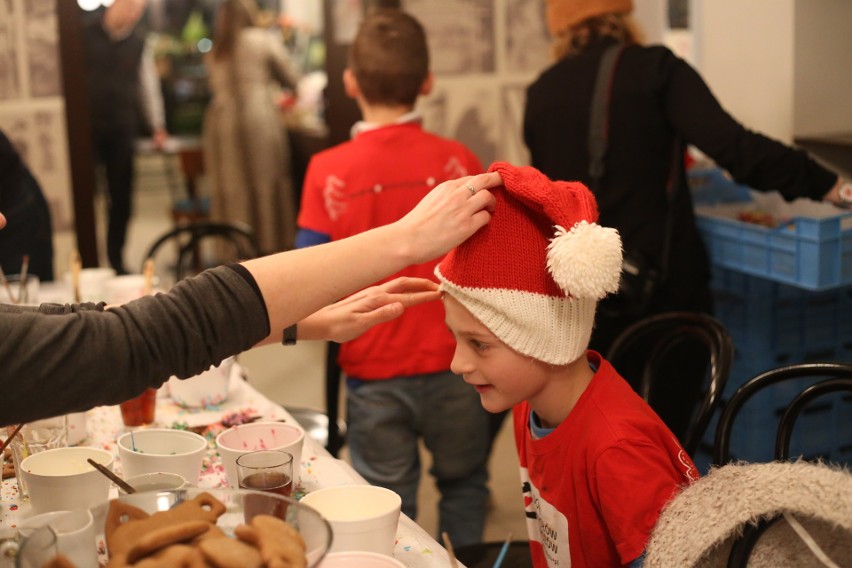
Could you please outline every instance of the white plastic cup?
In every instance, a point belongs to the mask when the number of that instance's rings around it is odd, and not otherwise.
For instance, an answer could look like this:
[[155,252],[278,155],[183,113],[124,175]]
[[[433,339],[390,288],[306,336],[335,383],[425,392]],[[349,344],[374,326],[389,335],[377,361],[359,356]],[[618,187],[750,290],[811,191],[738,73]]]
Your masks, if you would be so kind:
[[87,417],[85,412],[80,412],[78,413],[72,413],[67,415],[67,423],[68,431],[67,442],[69,446],[74,446],[79,444],[85,440],[88,436],[87,423],[86,419]]
[[396,559],[386,555],[371,552],[357,551],[351,551],[347,552],[334,552],[326,554],[316,568],[405,568],[404,564]]
[[392,556],[401,509],[401,496],[390,490],[372,485],[345,485],[319,489],[305,495],[300,502],[318,511],[331,525],[333,534],[332,545],[328,552],[339,552],[362,551]]
[[169,393],[173,401],[180,406],[191,408],[208,408],[222,403],[227,400],[230,378],[234,362],[234,357],[228,357],[217,366],[212,366],[207,370],[196,376],[181,380],[173,376],[168,382]]
[[91,507],[108,499],[111,481],[88,463],[86,459],[90,458],[111,470],[114,462],[113,455],[107,451],[90,447],[65,447],[32,454],[21,462],[21,474],[28,488],[30,503],[34,514],[63,510],[72,510]]
[[[80,300],[83,302],[97,302],[106,301],[106,282],[117,274],[112,268],[85,268],[79,271],[79,288]],[[73,289],[73,278],[71,272],[66,272],[63,278],[67,285]]]
[[49,526],[56,538],[55,546],[56,552],[65,555],[76,566],[98,566],[96,535],[92,513],[87,509],[80,509],[73,511],[55,511],[36,515],[25,520],[18,525],[22,537],[27,538],[40,528]]
[[300,480],[301,456],[304,439],[304,430],[296,425],[279,422],[255,422],[232,427],[217,436],[216,443],[226,473],[228,485],[233,488],[239,487],[236,463],[237,458],[242,454],[262,450],[278,450],[293,454],[293,488],[297,486]]
[[[146,281],[145,276],[140,274],[129,274],[125,275],[115,276],[105,280],[103,285],[104,293],[104,301],[111,305],[120,305],[144,296],[146,291],[145,289]],[[158,285],[158,279],[153,278],[151,283],[152,287]]]
[[[189,485],[184,477],[178,474],[167,472],[156,472],[152,473],[147,473],[125,478],[125,481],[138,492],[153,491],[169,491],[183,489]],[[120,495],[128,494],[119,486],[118,491]]]
[[118,451],[124,477],[131,477],[146,473],[167,472],[179,474],[191,485],[197,484],[201,469],[202,461],[208,447],[207,439],[192,432],[181,430],[152,428],[154,429],[141,429],[121,435],[117,441]]

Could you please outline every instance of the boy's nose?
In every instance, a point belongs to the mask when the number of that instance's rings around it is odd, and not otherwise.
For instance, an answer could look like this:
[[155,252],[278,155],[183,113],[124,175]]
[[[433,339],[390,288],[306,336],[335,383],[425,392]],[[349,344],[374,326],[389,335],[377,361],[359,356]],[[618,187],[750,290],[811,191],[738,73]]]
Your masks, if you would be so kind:
[[460,352],[461,350],[457,344],[450,366],[451,371],[455,374],[462,376],[473,371],[472,366],[468,363]]

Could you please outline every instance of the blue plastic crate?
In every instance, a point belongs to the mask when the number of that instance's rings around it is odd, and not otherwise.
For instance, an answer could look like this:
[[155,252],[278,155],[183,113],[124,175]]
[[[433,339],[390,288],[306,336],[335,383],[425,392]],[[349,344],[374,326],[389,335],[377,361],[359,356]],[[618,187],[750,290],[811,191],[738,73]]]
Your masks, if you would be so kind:
[[824,290],[852,284],[852,227],[846,228],[843,220],[852,217],[852,213],[819,219],[798,216],[778,228],[770,228],[729,218],[713,216],[705,213],[699,208],[696,212],[697,226],[705,241],[713,264],[810,290]]
[[737,183],[726,174],[721,168],[710,167],[693,169],[688,172],[688,181],[694,203],[709,205],[721,203],[744,202],[752,201],[749,187]]
[[712,285],[714,293],[715,315],[728,329],[738,350],[748,353],[750,358],[770,368],[794,359],[810,360],[825,356],[843,359],[836,350],[852,345],[852,287],[846,286],[823,291],[810,291],[732,270],[714,266]]
[[[849,423],[849,417],[852,413],[852,398],[838,393],[818,399],[806,408],[796,421],[790,443],[790,456],[794,459],[801,456],[807,459],[822,458],[833,462],[852,463],[852,430]],[[786,386],[782,383],[768,388],[758,393],[744,404],[732,426],[729,450],[732,458],[750,461],[769,461],[773,459],[778,425],[784,408],[798,392],[790,388],[786,389],[786,396],[781,396],[776,390]],[[704,437],[705,446],[711,447],[714,442],[720,412],[716,412]],[[799,390],[813,381],[808,380],[799,385]]]

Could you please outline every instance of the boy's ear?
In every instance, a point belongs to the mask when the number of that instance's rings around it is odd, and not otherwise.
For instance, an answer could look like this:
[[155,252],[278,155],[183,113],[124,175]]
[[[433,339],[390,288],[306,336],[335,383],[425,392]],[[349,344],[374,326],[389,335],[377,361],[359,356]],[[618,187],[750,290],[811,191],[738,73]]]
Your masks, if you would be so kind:
[[347,67],[343,73],[343,82],[346,95],[355,100],[360,95],[360,91],[357,80],[352,70]]
[[434,78],[433,73],[429,72],[426,78],[421,86],[419,93],[422,97],[430,94],[433,88],[434,84]]

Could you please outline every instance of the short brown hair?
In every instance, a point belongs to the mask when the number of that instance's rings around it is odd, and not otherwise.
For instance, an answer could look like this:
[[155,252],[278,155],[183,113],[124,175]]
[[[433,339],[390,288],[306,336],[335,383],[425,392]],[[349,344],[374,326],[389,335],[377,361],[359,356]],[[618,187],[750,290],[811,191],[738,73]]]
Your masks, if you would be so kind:
[[361,24],[349,52],[349,66],[356,78],[360,92],[369,103],[391,105],[413,105],[429,73],[429,55],[426,34],[421,24],[413,17],[398,9],[388,8],[380,8],[370,11]]

